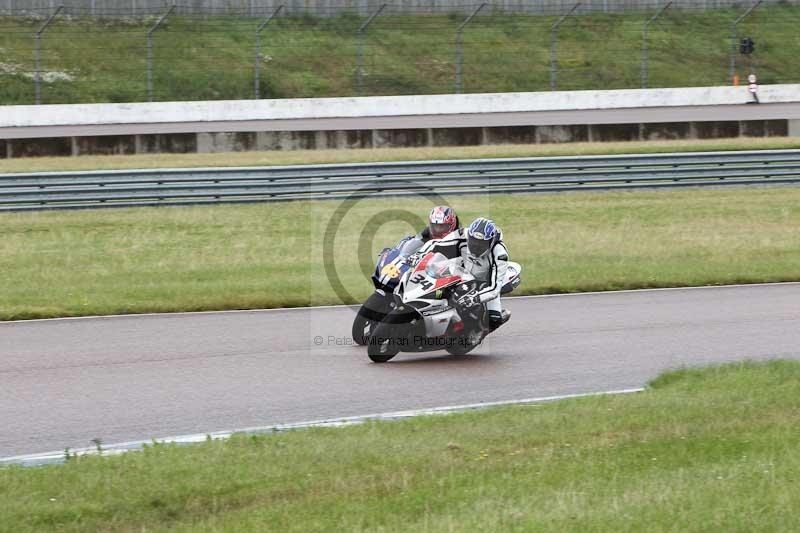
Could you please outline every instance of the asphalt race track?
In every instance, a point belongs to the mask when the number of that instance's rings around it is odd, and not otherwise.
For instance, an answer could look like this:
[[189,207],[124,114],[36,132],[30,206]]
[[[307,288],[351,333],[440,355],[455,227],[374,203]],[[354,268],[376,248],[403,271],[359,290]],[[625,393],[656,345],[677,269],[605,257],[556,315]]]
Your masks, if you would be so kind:
[[346,346],[354,311],[344,307],[265,311],[119,317],[0,323],[0,457],[88,446],[94,437],[107,443],[400,410],[639,387],[664,369],[722,361],[800,356],[800,283],[713,288],[646,291],[508,299],[507,304],[514,317],[473,355],[457,359],[444,353],[402,355],[383,365],[370,363],[364,347]]

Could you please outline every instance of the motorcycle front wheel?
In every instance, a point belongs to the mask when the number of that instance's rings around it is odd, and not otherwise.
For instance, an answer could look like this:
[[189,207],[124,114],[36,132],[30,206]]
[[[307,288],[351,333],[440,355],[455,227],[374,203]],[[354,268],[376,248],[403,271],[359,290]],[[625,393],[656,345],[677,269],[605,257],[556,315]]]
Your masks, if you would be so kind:
[[362,346],[368,343],[377,326],[386,315],[389,308],[389,303],[387,297],[375,291],[365,302],[358,311],[352,326],[352,337],[355,343]]
[[363,346],[367,344],[374,328],[375,323],[361,314],[361,309],[355,318],[352,328],[352,337],[356,345]]

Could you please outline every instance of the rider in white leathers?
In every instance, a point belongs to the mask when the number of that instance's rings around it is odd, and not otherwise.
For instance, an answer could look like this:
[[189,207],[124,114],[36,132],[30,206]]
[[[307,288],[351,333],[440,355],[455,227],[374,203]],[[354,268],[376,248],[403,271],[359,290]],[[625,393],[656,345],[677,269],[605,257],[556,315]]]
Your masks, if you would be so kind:
[[502,232],[492,221],[485,218],[477,218],[469,227],[456,230],[442,239],[429,242],[418,251],[419,257],[430,251],[439,252],[449,258],[462,257],[464,267],[479,283],[478,288],[462,296],[458,302],[464,309],[485,303],[488,312],[490,330],[496,329],[510,318],[510,313],[502,308],[500,294],[506,275],[509,257],[508,251],[502,239]]

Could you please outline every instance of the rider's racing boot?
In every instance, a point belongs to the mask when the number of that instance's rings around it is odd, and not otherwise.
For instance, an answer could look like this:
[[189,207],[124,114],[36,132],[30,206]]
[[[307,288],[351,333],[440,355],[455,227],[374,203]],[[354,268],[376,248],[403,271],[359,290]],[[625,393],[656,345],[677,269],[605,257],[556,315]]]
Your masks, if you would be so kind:
[[490,331],[494,331],[509,320],[512,314],[506,309],[502,309],[500,312],[496,311],[488,311],[489,325]]

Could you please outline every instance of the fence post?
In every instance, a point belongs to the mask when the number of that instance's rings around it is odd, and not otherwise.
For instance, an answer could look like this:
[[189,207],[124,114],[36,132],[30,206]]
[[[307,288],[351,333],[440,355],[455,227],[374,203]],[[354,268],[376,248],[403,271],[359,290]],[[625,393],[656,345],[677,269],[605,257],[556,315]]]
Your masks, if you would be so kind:
[[739,17],[732,23],[731,32],[731,45],[730,66],[729,73],[730,83],[733,84],[736,73],[736,55],[738,50],[737,35],[738,24],[753,12],[763,1],[759,0],[749,8]]
[[385,8],[388,4],[383,4],[357,29],[357,65],[356,72],[357,92],[358,96],[363,96],[363,40],[365,31],[372,22]]
[[482,3],[459,25],[456,31],[456,71],[455,90],[456,94],[461,94],[463,89],[462,76],[463,54],[463,48],[462,35],[465,28],[474,17],[488,4]]
[[148,101],[153,102],[153,34],[163,23],[167,18],[175,9],[177,5],[173,4],[155,23],[149,30],[147,33],[147,87]]
[[274,17],[275,18],[281,12],[284,7],[283,3],[277,7],[267,18],[263,20],[256,30],[255,39],[255,57],[254,80],[254,93],[255,99],[260,99],[260,71],[262,58],[261,49],[261,33]]
[[550,52],[551,80],[551,90],[555,91],[557,87],[557,54],[558,32],[559,26],[582,4],[578,2],[565,14],[560,17],[551,27],[551,47]]
[[34,78],[35,90],[35,102],[37,105],[41,104],[41,36],[57,16],[64,8],[64,6],[60,4],[50,16],[39,28],[34,35],[35,43],[35,74]]
[[648,84],[648,33],[650,24],[654,22],[671,6],[673,2],[669,1],[652,17],[645,22],[643,29],[642,54],[641,79],[642,88],[647,88]]

